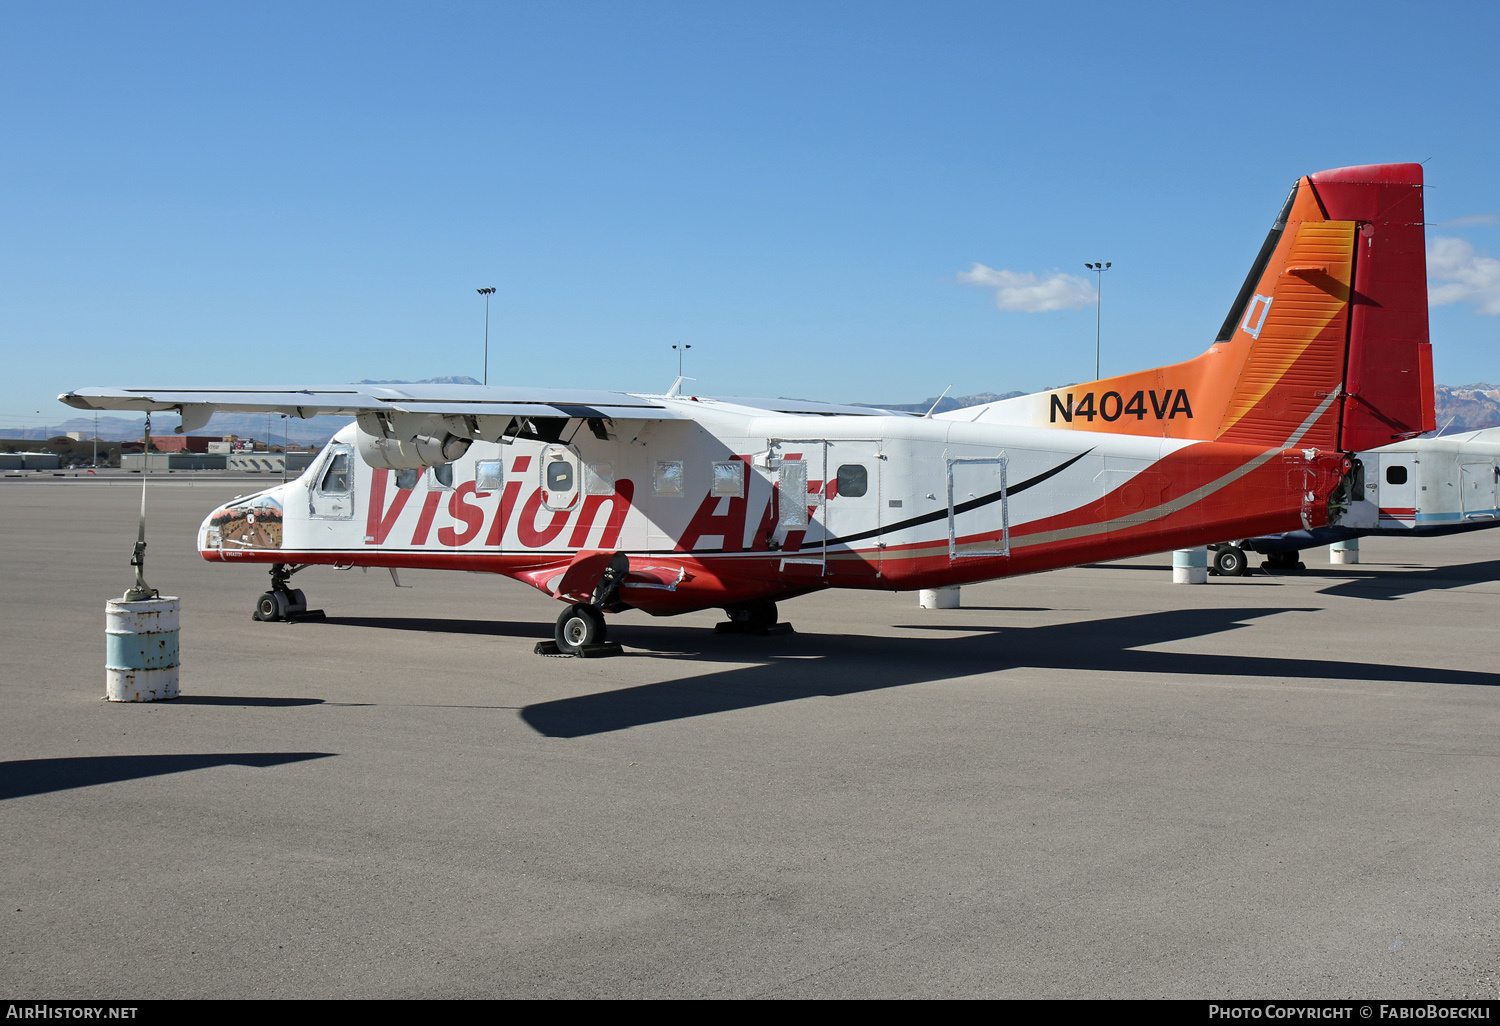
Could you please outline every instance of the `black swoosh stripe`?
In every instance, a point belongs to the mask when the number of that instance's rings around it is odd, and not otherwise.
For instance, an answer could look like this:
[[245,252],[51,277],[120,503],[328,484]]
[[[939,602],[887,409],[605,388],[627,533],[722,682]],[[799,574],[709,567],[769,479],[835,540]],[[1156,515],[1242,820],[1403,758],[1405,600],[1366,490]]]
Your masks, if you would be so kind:
[[[1057,466],[1012,487],[954,505],[954,516],[1000,501],[1004,497],[1013,496],[1027,489],[1042,483],[1065,470],[1092,452],[1092,448],[1065,461]],[[947,519],[948,511],[946,506],[939,510],[908,519],[895,524],[851,535],[829,539],[823,545],[845,544]]]

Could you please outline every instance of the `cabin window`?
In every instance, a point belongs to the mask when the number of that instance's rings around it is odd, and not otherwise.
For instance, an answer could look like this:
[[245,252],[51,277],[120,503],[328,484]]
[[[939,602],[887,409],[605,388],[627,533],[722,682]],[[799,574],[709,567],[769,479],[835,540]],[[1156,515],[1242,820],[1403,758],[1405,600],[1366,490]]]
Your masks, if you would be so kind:
[[615,493],[615,482],[612,464],[608,463],[584,463],[585,495],[611,495]]
[[573,468],[570,463],[559,460],[548,464],[546,470],[546,486],[548,491],[555,492],[567,492],[573,489],[574,479]]
[[476,461],[475,470],[475,490],[481,492],[497,490],[501,488],[503,481],[502,460],[482,460]]
[[420,469],[402,469],[395,472],[395,482],[398,489],[405,490],[413,490],[420,481],[421,473]]
[[778,473],[779,526],[787,528],[805,528],[809,526],[808,510],[810,499],[808,491],[807,464],[801,460],[782,460]]
[[866,467],[856,464],[840,466],[837,471],[836,490],[836,495],[853,498],[864,496],[868,490],[868,473]]
[[1408,479],[1408,472],[1406,466],[1397,465],[1386,468],[1386,480],[1388,484],[1395,485],[1401,485],[1407,483]]
[[431,470],[434,488],[451,489],[453,485],[453,467],[451,463],[432,467]]
[[320,491],[327,493],[347,493],[351,491],[350,476],[350,454],[346,452],[340,452],[333,456],[325,473],[320,486]]
[[738,460],[731,461],[717,461],[713,463],[713,476],[712,495],[718,497],[742,497],[744,493],[744,464]]
[[679,497],[685,495],[684,482],[684,464],[680,461],[660,461],[655,464],[653,479],[653,495]]

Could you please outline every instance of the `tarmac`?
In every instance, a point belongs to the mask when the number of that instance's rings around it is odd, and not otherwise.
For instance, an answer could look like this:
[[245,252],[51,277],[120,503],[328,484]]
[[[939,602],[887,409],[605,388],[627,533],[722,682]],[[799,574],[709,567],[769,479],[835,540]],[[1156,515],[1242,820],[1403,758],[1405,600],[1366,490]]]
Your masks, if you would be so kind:
[[193,530],[214,504],[269,483],[266,478],[155,474],[148,500],[147,581],[182,600],[182,698],[136,706],[104,702],[104,604],[131,584],[140,477],[0,479],[4,671],[0,678],[0,995],[8,999],[297,998],[1497,998],[1497,866],[1500,844],[1500,531],[1426,540],[1364,539],[1360,566],[1331,566],[1313,549],[1306,574],[1172,586],[1167,555],[966,587],[961,610],[919,610],[915,594],[827,592],[781,605],[797,633],[760,638],[713,634],[717,611],[661,620],[630,612],[610,620],[625,655],[596,661],[535,656],[561,607],[531,589],[491,575],[406,571],[397,590],[386,572],[313,568],[294,579],[327,620],[286,625],[251,620],[266,569],[205,563],[193,550]]

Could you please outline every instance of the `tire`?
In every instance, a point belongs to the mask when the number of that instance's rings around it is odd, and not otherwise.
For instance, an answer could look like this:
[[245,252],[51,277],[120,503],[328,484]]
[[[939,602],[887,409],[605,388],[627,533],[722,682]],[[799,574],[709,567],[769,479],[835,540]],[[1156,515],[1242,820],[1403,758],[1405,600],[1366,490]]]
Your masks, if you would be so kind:
[[286,598],[283,593],[276,591],[269,591],[261,595],[257,602],[253,618],[265,622],[277,622],[285,619],[287,610]]
[[1214,567],[1221,576],[1244,576],[1248,569],[1248,563],[1244,551],[1237,546],[1225,546],[1216,551],[1214,558]]
[[602,612],[596,607],[586,604],[575,604],[567,609],[558,619],[555,627],[554,638],[560,653],[575,654],[584,646],[601,644],[605,641],[606,627]]
[[1299,560],[1300,551],[1289,551],[1270,554],[1263,564],[1264,568],[1274,572],[1293,573],[1305,570],[1305,564]]
[[747,633],[764,633],[777,624],[778,611],[775,603],[768,601],[742,603],[724,608],[731,622],[739,626]]

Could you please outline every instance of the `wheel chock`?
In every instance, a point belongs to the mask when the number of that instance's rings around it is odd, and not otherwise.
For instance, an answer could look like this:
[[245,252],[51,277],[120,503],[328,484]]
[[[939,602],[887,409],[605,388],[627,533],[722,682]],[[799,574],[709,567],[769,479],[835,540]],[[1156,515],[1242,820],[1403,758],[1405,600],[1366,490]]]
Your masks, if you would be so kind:
[[616,642],[606,642],[599,644],[582,646],[577,652],[572,654],[561,651],[555,641],[542,641],[535,644],[533,653],[542,656],[560,658],[567,658],[573,656],[580,658],[600,658],[624,654],[622,646]]

